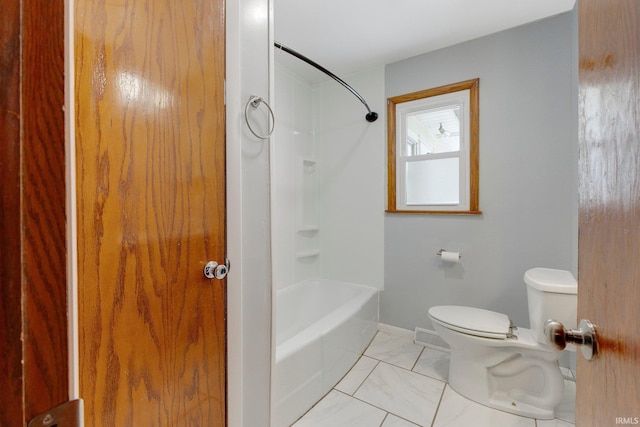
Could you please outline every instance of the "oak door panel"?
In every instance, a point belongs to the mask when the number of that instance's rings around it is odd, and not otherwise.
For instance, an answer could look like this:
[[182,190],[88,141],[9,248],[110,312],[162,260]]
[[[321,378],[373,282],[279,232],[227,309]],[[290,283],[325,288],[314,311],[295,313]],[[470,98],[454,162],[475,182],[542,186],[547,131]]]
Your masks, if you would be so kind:
[[640,81],[640,5],[637,0],[582,0],[578,3],[579,25],[580,196],[579,229],[579,266],[578,319],[587,318],[597,325],[601,350],[598,360],[587,362],[578,352],[577,399],[576,425],[600,427],[621,424],[637,424],[640,413],[640,322],[638,311],[640,304]]
[[225,256],[224,107],[224,17],[222,0],[181,1],[177,0],[118,1],[78,0],[75,7],[75,56],[76,140],[81,398],[85,399],[85,417],[88,425],[147,426],[173,425],[222,426],[225,422],[225,282],[205,280],[202,271],[207,260],[223,261]]

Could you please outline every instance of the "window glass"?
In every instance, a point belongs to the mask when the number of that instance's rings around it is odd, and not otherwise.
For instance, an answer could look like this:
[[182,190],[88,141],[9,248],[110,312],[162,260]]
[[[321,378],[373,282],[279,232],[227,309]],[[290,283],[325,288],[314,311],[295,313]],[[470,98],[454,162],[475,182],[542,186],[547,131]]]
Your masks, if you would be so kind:
[[406,205],[458,205],[460,201],[459,164],[459,158],[449,158],[408,162],[406,170]]
[[460,104],[433,109],[420,111],[406,115],[407,141],[406,156],[414,156],[434,153],[453,152],[460,150],[460,123],[459,119],[460,111]]

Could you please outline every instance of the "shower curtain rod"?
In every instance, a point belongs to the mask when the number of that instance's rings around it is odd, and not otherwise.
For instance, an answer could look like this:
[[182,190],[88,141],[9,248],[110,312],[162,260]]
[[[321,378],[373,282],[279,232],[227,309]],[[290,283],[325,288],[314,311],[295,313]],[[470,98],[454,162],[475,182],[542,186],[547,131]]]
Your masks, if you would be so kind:
[[292,55],[314,67],[327,75],[339,83],[354,95],[361,101],[368,111],[365,117],[368,122],[373,122],[377,120],[378,116],[377,112],[372,112],[368,105],[362,96],[348,84],[337,76],[325,68],[308,58],[294,50],[285,46],[275,40],[274,46]]

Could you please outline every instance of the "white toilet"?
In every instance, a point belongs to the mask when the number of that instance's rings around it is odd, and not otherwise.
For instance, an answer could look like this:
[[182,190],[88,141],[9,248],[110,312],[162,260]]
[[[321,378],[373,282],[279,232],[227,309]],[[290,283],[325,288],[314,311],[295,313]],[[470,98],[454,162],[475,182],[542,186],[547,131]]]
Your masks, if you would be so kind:
[[432,321],[435,329],[451,348],[449,383],[452,388],[465,397],[487,406],[527,417],[542,419],[554,419],[554,409],[562,398],[564,387],[564,379],[557,362],[561,352],[547,345],[543,331],[545,321],[550,318],[560,321],[568,328],[575,328],[577,315],[577,282],[569,271],[541,268],[535,268],[527,271],[523,277],[526,284],[531,329],[516,328],[506,315],[476,308],[459,306],[436,306],[429,309],[429,317]]

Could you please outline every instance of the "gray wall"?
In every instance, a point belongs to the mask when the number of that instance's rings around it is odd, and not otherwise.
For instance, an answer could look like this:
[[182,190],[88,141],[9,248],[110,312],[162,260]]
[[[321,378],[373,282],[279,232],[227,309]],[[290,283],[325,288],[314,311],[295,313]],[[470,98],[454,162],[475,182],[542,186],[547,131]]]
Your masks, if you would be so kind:
[[[385,78],[386,96],[389,97],[474,78],[480,77],[480,202],[481,216],[387,214],[385,220],[385,289],[381,296],[381,322],[406,329],[418,327],[433,328],[427,316],[428,308],[435,305],[468,305],[506,313],[518,326],[529,327],[528,312],[523,274],[527,269],[539,266],[577,271],[577,74],[575,46],[576,29],[575,14],[571,12],[388,65]],[[461,264],[444,265],[435,254],[441,248],[462,253]]]

